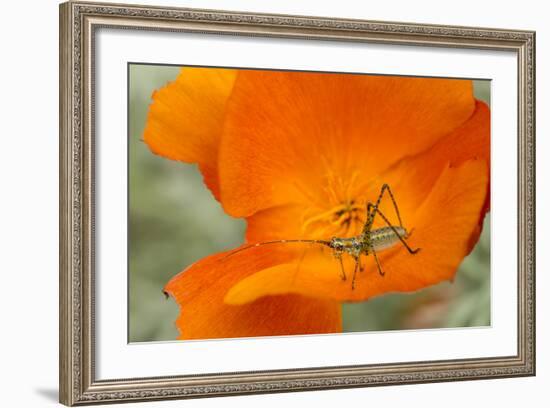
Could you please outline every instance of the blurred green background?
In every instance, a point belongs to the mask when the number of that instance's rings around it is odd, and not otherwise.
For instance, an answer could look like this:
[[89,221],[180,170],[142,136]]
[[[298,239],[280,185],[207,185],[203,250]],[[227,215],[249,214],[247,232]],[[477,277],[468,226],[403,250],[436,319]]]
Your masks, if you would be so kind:
[[[179,335],[174,323],[179,309],[174,300],[165,298],[161,290],[169,279],[192,263],[210,254],[236,247],[244,241],[245,221],[227,216],[203,183],[201,175],[195,166],[168,160],[152,154],[142,140],[151,93],[177,77],[180,68],[171,66],[131,64],[129,68],[129,308],[128,341],[133,342],[172,340]],[[391,294],[378,297],[366,302],[343,305],[344,332],[358,331],[477,326],[490,325],[490,233],[489,216],[487,216],[480,240],[472,252],[462,263],[453,284],[445,282],[411,294]],[[490,104],[490,81],[474,81],[475,96]]]

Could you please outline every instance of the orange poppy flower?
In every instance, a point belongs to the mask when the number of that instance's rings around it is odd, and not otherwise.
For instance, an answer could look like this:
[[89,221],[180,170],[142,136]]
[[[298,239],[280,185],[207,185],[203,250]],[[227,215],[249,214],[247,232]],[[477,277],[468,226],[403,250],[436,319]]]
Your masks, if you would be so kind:
[[[167,158],[198,164],[207,185],[230,216],[247,218],[247,244],[274,240],[346,238],[360,234],[365,223],[367,203],[376,201],[384,182],[391,186],[406,230],[415,232],[406,239],[411,247],[423,249],[413,256],[400,243],[378,253],[383,277],[371,256],[361,258],[362,271],[357,274],[354,287],[349,282],[356,261],[344,253],[342,269],[331,248],[318,244],[280,243],[211,255],[188,267],[169,282],[164,289],[181,305],[177,323],[181,339],[340,332],[341,328],[340,302],[363,301],[383,293],[412,291],[453,278],[458,266],[478,240],[482,221],[489,204],[490,113],[487,106],[473,97],[471,81],[362,75],[195,68],[184,68],[177,79],[153,95],[144,138],[152,151]],[[394,225],[398,225],[391,199],[385,197],[378,208]],[[376,216],[373,229],[385,226],[382,217]]]

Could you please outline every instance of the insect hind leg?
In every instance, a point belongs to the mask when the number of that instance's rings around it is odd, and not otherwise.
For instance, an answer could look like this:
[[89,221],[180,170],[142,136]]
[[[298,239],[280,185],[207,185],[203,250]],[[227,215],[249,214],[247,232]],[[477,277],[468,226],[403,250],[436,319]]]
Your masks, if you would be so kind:
[[[385,183],[382,187],[380,196],[382,196],[385,191],[387,191],[390,197],[394,207],[399,223],[400,227],[403,227],[402,221],[398,207],[396,201],[389,185]],[[375,207],[378,208],[378,205]]]
[[[369,202],[367,205],[367,221],[363,232],[370,230],[374,221],[374,217],[376,212],[380,205],[385,192],[387,191],[389,195],[393,205],[395,212],[397,216],[400,228],[404,226],[403,225],[398,206],[392,191],[390,187],[387,183],[384,183],[381,188],[380,193],[374,205]],[[376,210],[370,212],[371,206]]]

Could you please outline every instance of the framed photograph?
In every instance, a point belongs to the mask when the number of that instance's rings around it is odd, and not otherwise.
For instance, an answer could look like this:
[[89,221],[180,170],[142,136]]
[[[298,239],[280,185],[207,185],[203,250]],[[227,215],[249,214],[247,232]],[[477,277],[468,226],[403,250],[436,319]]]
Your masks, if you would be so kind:
[[65,405],[185,398],[535,375],[535,32],[524,31],[141,6],[67,2],[60,6],[60,398]]

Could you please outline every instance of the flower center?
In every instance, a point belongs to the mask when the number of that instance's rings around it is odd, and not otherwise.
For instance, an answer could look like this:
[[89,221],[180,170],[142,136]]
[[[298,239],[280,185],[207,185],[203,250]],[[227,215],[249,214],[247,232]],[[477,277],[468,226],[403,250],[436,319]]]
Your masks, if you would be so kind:
[[303,232],[314,231],[316,236],[328,238],[328,235],[343,237],[357,235],[364,223],[364,218],[365,208],[353,200],[335,206],[326,211],[303,217],[302,228]]
[[366,183],[361,180],[360,174],[356,171],[345,171],[337,172],[333,170],[333,166],[326,164],[324,177],[321,186],[316,190],[316,194],[311,194],[311,186],[304,188],[300,184],[294,183],[312,205],[304,213],[301,220],[303,236],[312,238],[347,237],[358,235],[364,226],[366,209],[360,192],[364,191]]
[[357,177],[357,173],[353,172],[350,177],[340,177],[331,172],[327,172],[324,185],[322,189],[324,198],[323,203],[325,204],[321,208],[316,206],[305,214],[302,220],[302,229],[305,235],[313,235],[318,238],[327,238],[330,236],[347,237],[359,234],[365,222],[365,207],[357,198],[353,197],[356,191]]

